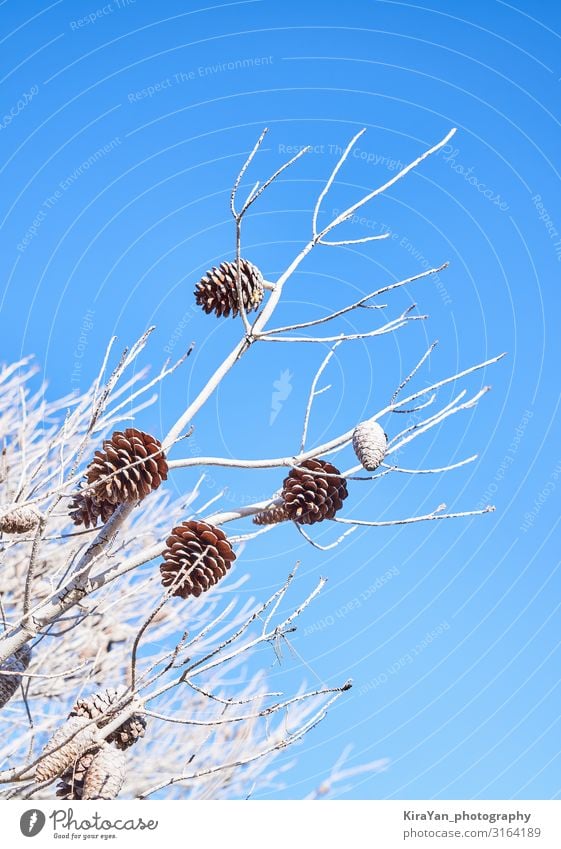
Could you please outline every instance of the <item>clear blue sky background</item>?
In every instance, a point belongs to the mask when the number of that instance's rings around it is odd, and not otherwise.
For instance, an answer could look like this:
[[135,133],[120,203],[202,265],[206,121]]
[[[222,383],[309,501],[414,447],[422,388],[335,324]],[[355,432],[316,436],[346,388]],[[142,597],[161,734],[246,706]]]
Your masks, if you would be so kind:
[[[392,390],[433,338],[441,341],[417,386],[505,350],[509,358],[462,383],[472,391],[489,382],[494,388],[477,410],[458,416],[411,445],[400,460],[407,467],[441,466],[479,451],[476,464],[443,476],[395,476],[370,484],[353,484],[345,515],[381,520],[428,512],[442,502],[459,511],[492,501],[498,512],[477,519],[358,531],[337,549],[319,553],[287,525],[248,548],[236,569],[252,573],[248,590],[262,598],[282,580],[298,557],[304,562],[297,592],[304,594],[324,574],[329,587],[305,616],[282,665],[270,669],[276,684],[289,687],[302,678],[335,684],[352,676],[356,687],[297,750],[299,761],[278,797],[302,797],[318,784],[346,744],[354,745],[351,764],[388,757],[387,771],[351,780],[343,795],[349,798],[551,798],[561,793],[559,689],[560,589],[558,522],[561,469],[559,397],[561,225],[559,178],[561,43],[561,9],[556,2],[444,2],[280,3],[258,0],[197,8],[195,2],[0,2],[0,214],[2,359],[35,352],[54,396],[88,386],[111,333],[128,344],[151,322],[158,325],[147,359],[158,369],[174,339],[174,354],[197,342],[188,370],[178,373],[138,424],[161,435],[232,345],[240,329],[192,311],[192,286],[209,266],[233,255],[234,241],[227,200],[233,178],[263,126],[271,130],[250,178],[263,178],[286,158],[286,145],[317,145],[254,209],[245,231],[244,251],[273,281],[308,236],[314,199],[335,161],[334,150],[364,125],[367,130],[324,206],[323,217],[391,177],[396,159],[406,164],[456,125],[454,144],[368,207],[364,223],[346,225],[349,237],[366,236],[387,225],[395,239],[347,249],[317,248],[290,282],[279,318],[318,316],[373,289],[449,259],[451,267],[435,281],[419,282],[388,300],[392,316],[414,301],[431,317],[384,339],[342,346],[325,379],[333,388],[319,398],[311,422],[311,444],[336,436],[386,404]],[[276,344],[251,352],[196,421],[197,451],[243,457],[292,453],[297,448],[308,385],[326,349]],[[230,504],[254,500],[277,488],[281,474],[213,472],[205,495],[228,483]],[[287,369],[290,391],[271,424],[273,385]],[[379,316],[367,311],[337,328],[370,327]],[[326,522],[314,534],[324,545],[334,540],[340,529]],[[170,482],[180,492],[194,483],[187,471]],[[390,436],[403,424],[393,417],[383,422]],[[74,352],[82,336],[81,367],[76,375]],[[442,403],[462,387],[444,390]]]

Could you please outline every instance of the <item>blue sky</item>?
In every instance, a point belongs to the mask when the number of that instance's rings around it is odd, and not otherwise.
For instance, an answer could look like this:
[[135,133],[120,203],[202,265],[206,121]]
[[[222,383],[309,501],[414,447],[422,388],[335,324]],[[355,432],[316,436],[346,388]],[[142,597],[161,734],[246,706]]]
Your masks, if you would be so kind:
[[[165,386],[158,404],[143,414],[139,425],[162,435],[236,341],[239,328],[193,311],[192,287],[208,267],[234,255],[234,231],[227,204],[233,178],[264,126],[271,128],[251,178],[266,177],[300,144],[315,148],[261,200],[246,223],[243,252],[274,281],[307,239],[314,202],[342,147],[360,127],[368,128],[324,204],[323,220],[387,178],[457,126],[451,145],[366,208],[363,221],[345,225],[349,239],[389,229],[393,239],[349,248],[316,248],[287,285],[278,317],[283,323],[335,309],[378,287],[449,260],[451,266],[435,280],[421,280],[387,300],[393,316],[413,302],[431,317],[390,336],[342,345],[324,378],[333,388],[318,398],[310,425],[310,444],[320,444],[385,406],[393,390],[432,339],[440,344],[417,381],[420,386],[506,350],[508,358],[441,394],[443,404],[458,390],[494,386],[478,408],[453,418],[409,446],[400,461],[410,469],[446,465],[478,451],[477,463],[446,475],[398,476],[352,486],[345,515],[381,520],[425,513],[444,502],[455,511],[493,502],[498,512],[480,518],[359,531],[336,549],[320,553],[287,526],[255,542],[236,567],[252,573],[249,590],[264,598],[301,558],[299,590],[303,595],[324,574],[329,587],[305,616],[282,665],[270,671],[287,688],[302,678],[335,684],[352,677],[356,686],[301,746],[280,798],[300,798],[315,787],[347,744],[354,746],[350,764],[388,757],[385,773],[351,780],[343,795],[349,798],[552,798],[561,792],[559,761],[559,570],[557,529],[561,480],[559,404],[561,212],[558,172],[561,10],[554,2],[375,2],[310,4],[261,0],[196,7],[188,2],[4,2],[0,4],[0,208],[2,360],[35,353],[54,396],[86,387],[113,332],[126,345],[152,323],[158,324],[147,358],[158,369],[170,348],[177,354],[196,341],[189,367]],[[292,454],[298,444],[309,383],[326,350],[323,345],[276,345],[252,351],[196,420],[199,452],[243,457]],[[228,483],[230,504],[254,500],[277,488],[281,475],[266,471],[214,473],[207,493]],[[288,386],[279,412],[271,422],[275,381]],[[315,534],[324,545],[334,540],[341,529],[325,523]],[[370,311],[337,328],[372,327]],[[194,483],[191,471],[170,482],[180,493]],[[393,417],[383,421],[390,436],[401,426]]]

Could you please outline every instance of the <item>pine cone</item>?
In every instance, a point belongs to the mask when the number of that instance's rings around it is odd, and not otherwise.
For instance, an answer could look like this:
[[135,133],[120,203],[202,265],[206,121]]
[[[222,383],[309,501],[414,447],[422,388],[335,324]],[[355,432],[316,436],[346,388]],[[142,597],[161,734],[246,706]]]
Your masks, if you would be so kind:
[[3,673],[15,673],[13,674],[0,674],[0,709],[4,707],[17,690],[22,680],[20,673],[24,672],[28,667],[31,657],[31,649],[25,644],[0,665],[0,671]]
[[184,522],[173,529],[166,542],[167,546],[163,553],[164,561],[160,567],[163,587],[168,587],[178,581],[173,595],[186,598],[191,595],[198,597],[219,581],[226,573],[236,557],[228,540],[222,530],[207,523],[193,520]]
[[258,525],[269,525],[279,523],[288,519],[288,517],[285,504],[271,506],[253,516],[253,522]]
[[56,796],[65,800],[74,801],[83,799],[83,785],[86,774],[96,755],[99,751],[99,747],[84,754],[74,763],[68,767],[62,775],[56,791]]
[[118,749],[124,750],[135,744],[139,738],[145,737],[146,721],[140,714],[134,714],[128,720],[107,738],[109,742],[113,742]]
[[0,532],[4,532],[10,534],[17,534],[26,533],[32,530],[37,526],[40,517],[38,512],[33,507],[23,506],[14,508],[0,517]]
[[[235,318],[239,312],[239,301],[237,287],[237,262],[223,262],[218,268],[214,267],[206,273],[197,285],[194,292],[197,304],[208,314],[214,312],[218,317],[231,315]],[[240,276],[242,296],[246,312],[259,309],[264,294],[263,277],[259,269],[248,260],[240,259]]]
[[364,468],[369,471],[373,471],[379,467],[383,460],[387,449],[387,436],[380,425],[376,422],[368,421],[364,421],[355,428],[353,435],[353,447],[356,455]]
[[327,461],[316,459],[304,460],[300,465],[304,468],[294,468],[284,480],[282,494],[285,506],[287,517],[299,524],[311,524],[328,519],[332,519],[341,507],[344,500],[349,496],[345,480],[341,478],[339,470]]
[[126,763],[124,754],[109,744],[105,744],[98,748],[81,756],[77,761],[64,772],[57,787],[56,796],[69,801],[99,799],[112,799],[117,797],[126,777]]
[[[107,689],[78,700],[70,712],[69,717],[86,717],[93,720],[103,715],[103,721],[98,723],[100,729],[115,718],[115,714],[111,712],[111,707],[122,697],[124,689]],[[141,714],[133,714],[106,738],[108,743],[114,743],[118,748],[123,750],[133,745],[141,737],[145,735],[146,721]]]
[[90,492],[85,493],[78,493],[73,499],[70,506],[71,510],[70,515],[73,521],[77,525],[85,525],[86,528],[95,527],[100,516],[102,524],[105,524],[118,506],[107,501],[96,502],[91,496]]
[[[150,435],[134,428],[128,428],[124,432],[115,431],[110,440],[103,441],[103,451],[97,451],[86,471],[86,478],[88,489],[86,493],[78,493],[71,504],[73,521],[77,524],[95,525],[100,516],[105,523],[118,505],[140,501],[167,479],[168,466],[159,441]],[[108,480],[102,480],[110,475]]]
[[86,771],[82,791],[82,800],[89,800],[100,799],[109,800],[117,797],[124,783],[126,775],[126,761],[123,752],[107,744],[100,748]]
[[[84,716],[73,716],[66,721],[62,727],[57,730],[43,749],[42,758],[36,767],[35,776],[37,781],[41,782],[54,778],[63,772],[89,749],[97,747],[96,739],[97,727],[93,724],[88,725],[89,719]],[[63,742],[73,734],[72,738],[65,743]]]

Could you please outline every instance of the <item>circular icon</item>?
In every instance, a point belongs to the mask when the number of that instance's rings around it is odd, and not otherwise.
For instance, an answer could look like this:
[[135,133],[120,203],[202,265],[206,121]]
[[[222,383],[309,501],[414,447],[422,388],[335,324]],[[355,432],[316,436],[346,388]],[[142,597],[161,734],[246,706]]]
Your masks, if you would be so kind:
[[30,809],[23,813],[20,819],[20,829],[23,835],[29,837],[33,837],[39,834],[45,825],[46,819],[45,815],[40,809]]

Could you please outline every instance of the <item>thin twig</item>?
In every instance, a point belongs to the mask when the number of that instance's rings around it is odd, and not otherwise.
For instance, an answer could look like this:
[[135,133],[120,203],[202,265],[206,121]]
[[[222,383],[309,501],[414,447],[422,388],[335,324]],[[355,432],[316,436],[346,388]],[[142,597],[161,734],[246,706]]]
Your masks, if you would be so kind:
[[280,168],[275,171],[273,175],[266,180],[257,190],[255,188],[247,199],[240,214],[242,215],[246,213],[249,208],[261,195],[284,171],[290,167],[311,149],[310,145],[303,148],[289,160],[283,164]]
[[354,525],[352,526],[341,535],[333,542],[327,545],[322,545],[316,541],[315,541],[306,533],[301,525],[295,522],[293,523],[298,531],[306,540],[309,543],[315,548],[322,551],[327,551],[338,547],[345,538],[356,531],[358,526]]
[[[457,129],[453,128],[446,135],[443,139],[427,150],[408,165],[402,169],[383,185],[364,196],[364,197],[343,211],[334,219],[318,234],[315,237],[316,242],[321,241],[325,235],[326,235],[344,221],[351,217],[355,212],[377,196],[381,194],[405,176],[420,164],[427,158],[445,146],[455,133]],[[364,131],[364,129],[352,139],[334,170],[328,184],[328,189],[331,184],[342,163],[348,156],[353,146]],[[326,192],[321,193],[325,196]]]
[[435,340],[429,347],[412,370],[400,384],[392,396],[389,404],[394,405],[400,393],[421,367],[437,345],[439,341]]
[[287,747],[301,739],[327,715],[327,711],[348,687],[344,685],[340,692],[336,693],[317,713],[296,732],[289,734],[282,740],[246,758],[240,758],[234,761],[194,772],[172,777],[159,782],[155,785],[143,791],[138,795],[138,799],[144,799],[158,791],[173,784],[190,781],[219,772],[229,770],[246,765]]
[[230,198],[230,206],[233,218],[239,217],[235,207],[236,195],[242,179],[263,141],[269,129],[265,127],[260,136],[246,160],[239,173],[234,183]]
[[348,144],[334,167],[330,175],[318,197],[314,209],[312,219],[312,232],[314,240],[318,241],[321,236],[317,231],[317,222],[322,202],[327,195],[339,171],[349,155],[352,149],[361,136],[366,132],[366,127],[357,132],[353,137]]
[[[318,325],[339,317],[349,312],[359,308],[364,307],[367,301],[373,298],[402,287],[412,282],[440,272],[448,266],[447,262],[440,266],[388,285],[371,292],[352,304],[318,319],[277,328],[273,328],[262,333],[261,339],[269,335],[278,334]],[[375,308],[383,308],[380,305]]]
[[428,315],[415,315],[413,316],[408,314],[412,307],[408,307],[410,308],[397,318],[390,321],[381,327],[375,330],[358,333],[349,334],[341,333],[335,336],[315,337],[262,336],[262,341],[269,342],[315,343],[319,343],[323,344],[327,343],[353,340],[376,337],[397,331],[412,321],[420,321],[428,319]]
[[319,394],[316,390],[317,384],[320,378],[335,352],[341,341],[337,341],[332,347],[320,365],[313,379],[311,386],[305,413],[303,429],[300,448],[300,454],[304,451],[306,441],[309,419],[314,398]]
[[382,521],[361,520],[353,518],[348,518],[334,517],[333,521],[346,524],[351,524],[363,526],[376,527],[392,526],[417,523],[425,521],[467,517],[494,512],[495,506],[489,505],[482,509],[468,511],[449,513],[439,512],[446,508],[446,505],[442,504],[434,511],[425,515],[394,520]]

